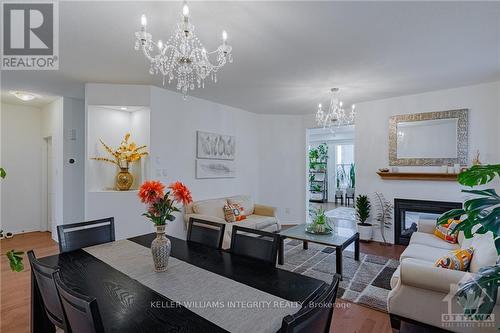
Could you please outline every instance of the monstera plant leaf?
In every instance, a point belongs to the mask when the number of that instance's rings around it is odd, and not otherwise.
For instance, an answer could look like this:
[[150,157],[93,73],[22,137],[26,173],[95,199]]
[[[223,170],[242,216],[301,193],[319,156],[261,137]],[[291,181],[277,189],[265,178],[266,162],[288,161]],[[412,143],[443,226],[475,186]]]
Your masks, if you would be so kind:
[[440,225],[448,223],[448,220],[451,219],[459,218],[466,213],[464,209],[453,209],[451,210],[446,212],[439,217],[437,223],[438,221],[438,225]]
[[[464,209],[457,209],[451,210],[442,215],[438,220],[438,224],[444,224],[448,222],[448,219],[460,218],[461,216],[466,215],[466,218],[460,223],[456,225],[452,232],[463,231],[466,238],[472,238],[474,233],[483,234],[489,231],[492,231],[494,235],[500,235],[500,197],[494,189],[489,189],[485,190],[463,190],[464,193],[474,194],[479,197],[465,201],[464,205]],[[480,225],[480,227],[473,232],[476,225]],[[500,255],[500,248],[497,249]]]
[[0,168],[0,178],[2,178],[2,179],[6,177],[6,171],[2,168]]
[[467,186],[471,186],[483,185],[489,182],[494,179],[496,175],[500,177],[500,165],[476,165],[463,172],[458,175],[458,182],[463,185]]
[[498,293],[498,288],[500,284],[500,265],[488,266],[482,268],[475,274],[474,274],[472,279],[460,284],[456,295],[457,295],[459,303],[464,307],[464,311],[466,315],[483,314],[491,314],[495,305]]
[[6,253],[7,258],[8,258],[11,270],[16,272],[20,272],[24,270],[23,259],[22,255],[23,257],[24,252],[20,251],[11,250]]

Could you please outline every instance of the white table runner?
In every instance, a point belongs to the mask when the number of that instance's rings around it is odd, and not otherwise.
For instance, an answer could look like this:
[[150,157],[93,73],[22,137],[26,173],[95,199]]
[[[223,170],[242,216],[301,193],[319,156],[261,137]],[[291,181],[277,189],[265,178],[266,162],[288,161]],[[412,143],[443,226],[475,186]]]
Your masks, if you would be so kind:
[[191,311],[222,328],[231,332],[277,332],[281,326],[282,319],[287,315],[296,313],[300,308],[299,303],[286,300],[190,264],[170,256],[167,272],[160,273],[154,272],[150,249],[128,240],[121,240],[91,247],[83,249],[88,253],[142,284],[187,308]]

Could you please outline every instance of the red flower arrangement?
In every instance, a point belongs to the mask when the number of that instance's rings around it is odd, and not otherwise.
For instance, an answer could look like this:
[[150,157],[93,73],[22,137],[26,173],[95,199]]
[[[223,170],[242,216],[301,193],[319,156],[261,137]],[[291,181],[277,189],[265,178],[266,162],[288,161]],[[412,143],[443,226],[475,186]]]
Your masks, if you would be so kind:
[[172,213],[181,211],[175,205],[176,202],[186,205],[192,202],[192,197],[188,188],[182,183],[178,181],[169,185],[168,190],[165,194],[165,187],[160,181],[146,181],[140,187],[138,195],[140,198],[141,202],[147,204],[148,208],[147,212],[141,215],[148,217],[155,225],[165,225],[167,221],[172,221],[176,218]]

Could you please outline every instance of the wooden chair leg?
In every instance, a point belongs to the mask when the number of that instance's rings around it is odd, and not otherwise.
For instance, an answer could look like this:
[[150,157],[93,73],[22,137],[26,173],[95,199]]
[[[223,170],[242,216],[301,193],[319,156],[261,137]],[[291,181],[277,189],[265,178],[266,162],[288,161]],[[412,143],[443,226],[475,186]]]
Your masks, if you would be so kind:
[[401,326],[401,319],[398,317],[392,314],[390,314],[390,320],[392,331],[392,332],[396,333],[400,332]]

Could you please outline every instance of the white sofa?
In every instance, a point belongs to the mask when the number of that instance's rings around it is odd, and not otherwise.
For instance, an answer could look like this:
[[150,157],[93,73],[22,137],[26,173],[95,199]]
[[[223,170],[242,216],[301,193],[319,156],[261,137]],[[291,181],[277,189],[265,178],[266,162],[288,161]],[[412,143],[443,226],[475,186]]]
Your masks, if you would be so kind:
[[[193,202],[185,207],[185,212],[184,219],[186,226],[190,218],[196,218],[225,224],[225,233],[222,246],[225,250],[230,247],[231,234],[233,225],[243,226],[244,227],[273,232],[279,231],[281,226],[276,215],[276,208],[269,206],[254,203],[251,197],[246,195],[237,196],[199,201]],[[229,223],[225,221],[223,207],[228,203],[239,203],[245,210],[246,219],[236,222]]]
[[[394,329],[399,329],[400,320],[415,321],[423,324],[445,329],[454,332],[498,332],[496,327],[500,319],[500,298],[497,298],[494,312],[497,322],[493,327],[483,327],[454,324],[443,326],[442,316],[450,313],[457,314],[462,314],[463,310],[450,288],[456,288],[459,282],[469,278],[482,267],[486,266],[495,265],[497,258],[497,253],[491,231],[483,235],[476,235],[470,239],[465,239],[463,233],[459,233],[458,244],[450,244],[433,235],[436,224],[436,220],[420,220],[418,224],[418,232],[413,233],[409,245],[401,255],[399,268],[394,273],[391,280],[391,291],[388,296],[388,311],[391,316],[391,323]],[[436,260],[454,249],[471,247],[475,249],[470,265],[469,272],[458,271],[434,267]]]

